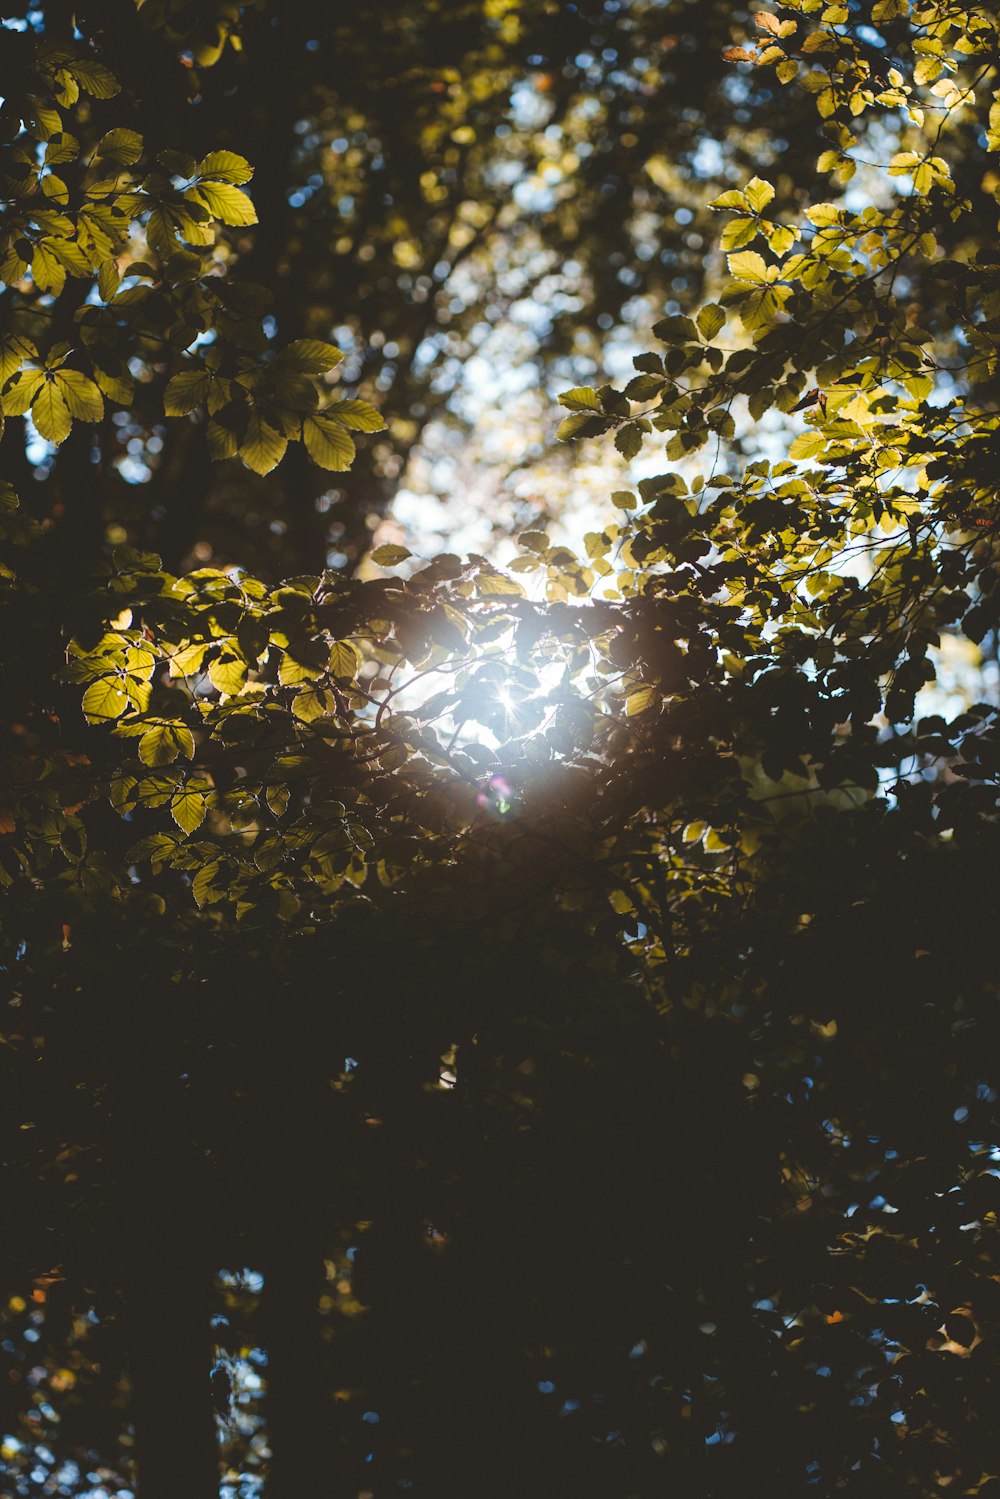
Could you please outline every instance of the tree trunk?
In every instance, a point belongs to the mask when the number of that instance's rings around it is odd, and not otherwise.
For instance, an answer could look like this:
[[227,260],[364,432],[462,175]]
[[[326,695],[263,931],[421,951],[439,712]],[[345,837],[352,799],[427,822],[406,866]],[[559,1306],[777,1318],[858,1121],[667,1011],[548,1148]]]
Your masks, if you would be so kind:
[[337,1489],[332,1474],[334,1464],[328,1418],[329,1408],[318,1305],[324,1278],[324,1264],[319,1244],[309,1225],[290,1218],[284,1225],[288,1239],[279,1253],[272,1253],[266,1268],[265,1302],[265,1334],[268,1359],[267,1417],[272,1455],[267,1492],[276,1499],[319,1492],[320,1479],[331,1494]]
[[[173,1056],[168,1032],[138,1032],[122,1039],[119,1123],[119,1180],[127,1184],[121,1199],[125,1305],[140,1499],[218,1499],[220,1471],[211,1394],[211,1276],[213,1268],[203,1156],[193,1140],[184,1093],[163,1076]],[[149,1055],[155,1044],[160,1049],[155,1065]],[[164,995],[164,1010],[171,997],[176,1007],[179,996]]]
[[199,1256],[192,1253],[192,1237],[182,1218],[162,1212],[158,1218],[151,1214],[135,1226],[146,1230],[136,1235],[126,1281],[133,1419],[135,1425],[139,1499],[219,1499],[219,1463],[210,1396],[210,1331],[209,1278]]

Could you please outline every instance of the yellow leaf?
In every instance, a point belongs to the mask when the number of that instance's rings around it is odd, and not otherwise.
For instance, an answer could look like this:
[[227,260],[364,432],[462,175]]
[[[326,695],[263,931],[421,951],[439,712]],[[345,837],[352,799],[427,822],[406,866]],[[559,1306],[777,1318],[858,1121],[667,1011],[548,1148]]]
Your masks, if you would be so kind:
[[342,471],[350,468],[356,453],[355,444],[344,426],[334,419],[320,414],[306,417],[303,426],[305,446],[312,460],[324,469]]
[[660,704],[660,691],[653,685],[641,684],[628,693],[626,700],[625,709],[627,717],[635,717],[643,714]]
[[189,834],[197,830],[204,820],[207,810],[206,798],[200,789],[189,787],[184,787],[176,792],[171,801],[170,807],[172,818],[181,830]]
[[226,225],[241,226],[256,224],[258,220],[253,204],[247,195],[235,186],[225,182],[205,181],[187,190],[185,197],[206,208],[214,217]]
[[245,436],[239,448],[239,452],[247,466],[261,476],[275,468],[283,456],[287,446],[287,439],[273,427],[266,423],[255,410],[251,415]]
[[92,422],[102,420],[104,413],[104,403],[99,390],[95,383],[82,373],[74,370],[60,369],[55,380],[55,386],[69,410],[72,417]]
[[194,742],[192,732],[183,725],[175,724],[153,725],[140,739],[138,750],[140,758],[145,765],[152,767],[172,763],[182,751],[189,759],[194,755]]
[[741,251],[727,256],[730,273],[741,280],[753,283],[766,283],[768,279],[766,263],[761,255],[754,251]]
[[72,418],[66,404],[53,381],[44,380],[32,405],[32,417],[38,431],[43,438],[56,444],[61,443],[69,434],[72,428]]
[[243,661],[230,657],[223,657],[213,661],[208,668],[208,675],[213,685],[224,695],[231,696],[239,694],[246,682],[247,667]]
[[83,696],[83,710],[88,720],[93,723],[106,722],[119,718],[128,705],[128,699],[123,687],[118,679],[113,677],[103,677],[89,685]]
[[352,643],[345,641],[338,641],[332,645],[329,659],[328,670],[331,675],[339,679],[353,679],[356,675],[360,662],[359,653]]

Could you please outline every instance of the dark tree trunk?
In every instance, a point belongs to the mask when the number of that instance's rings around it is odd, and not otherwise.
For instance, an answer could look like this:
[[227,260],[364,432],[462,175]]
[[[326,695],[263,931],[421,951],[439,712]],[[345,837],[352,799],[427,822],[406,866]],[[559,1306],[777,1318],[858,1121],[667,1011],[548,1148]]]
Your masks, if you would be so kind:
[[267,1417],[272,1458],[268,1487],[269,1498],[277,1499],[339,1489],[332,1475],[330,1411],[319,1308],[325,1277],[323,1249],[324,1189],[329,1169],[330,1141],[324,1139],[325,1118],[323,1071],[300,1037],[290,1041],[286,1054],[272,1054],[266,1084],[270,1130],[260,1146],[269,1216],[264,1232],[265,1274],[263,1339],[268,1355]]
[[191,1102],[179,1073],[183,1062],[164,1016],[183,1026],[183,992],[170,987],[158,994],[155,979],[145,985],[150,1003],[123,1030],[117,1094],[117,1146],[125,1306],[140,1499],[218,1499],[220,1470],[211,1392],[211,1278],[214,1267],[205,1158],[192,1129]]
[[146,1232],[136,1236],[126,1281],[133,1419],[135,1425],[139,1499],[219,1499],[219,1463],[210,1396],[210,1334],[209,1275],[192,1250],[190,1226],[177,1214],[149,1213],[135,1225]]
[[284,1225],[288,1238],[280,1253],[273,1252],[266,1267],[265,1308],[265,1335],[268,1358],[268,1394],[267,1409],[271,1460],[268,1493],[276,1499],[317,1492],[322,1478],[324,1489],[336,1493],[335,1464],[328,1419],[329,1405],[319,1318],[319,1300],[324,1281],[324,1265],[320,1244],[310,1225],[290,1219]]

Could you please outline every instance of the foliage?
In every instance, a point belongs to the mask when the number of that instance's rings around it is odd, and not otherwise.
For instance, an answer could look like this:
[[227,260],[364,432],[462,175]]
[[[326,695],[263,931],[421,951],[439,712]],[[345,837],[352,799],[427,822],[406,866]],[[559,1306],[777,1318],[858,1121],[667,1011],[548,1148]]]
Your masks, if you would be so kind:
[[[87,434],[87,450],[101,448],[100,485],[90,530],[71,544],[97,555],[107,541],[158,551],[175,570],[194,561],[247,565],[272,577],[316,568],[329,554],[357,565],[399,485],[427,487],[450,501],[475,478],[490,485],[491,516],[498,527],[559,509],[555,485],[532,481],[541,456],[557,476],[571,455],[550,442],[542,377],[589,379],[603,335],[624,308],[642,330],[665,297],[691,304],[713,266],[704,259],[713,181],[757,162],[781,163],[781,183],[809,180],[813,148],[800,126],[812,102],[760,72],[752,90],[731,90],[732,70],[720,56],[734,17],[729,4],[597,6],[495,4],[477,0],[431,6],[391,0],[379,45],[340,8],[245,6],[131,8],[95,0],[76,17],[78,37],[127,80],[125,92],[104,103],[84,97],[70,125],[88,159],[108,126],[131,129],[147,141],[151,166],[162,148],[200,161],[209,145],[251,158],[256,171],[249,190],[262,223],[252,234],[234,225],[218,252],[241,279],[268,287],[267,315],[275,344],[303,337],[333,340],[346,354],[340,377],[384,413],[392,438],[365,445],[351,473],[334,477],[306,461],[296,444],[275,481],[262,486],[232,465],[213,466],[199,425],[162,421],[162,344],[139,337],[130,350],[138,383],[128,410]],[[45,456],[41,483],[29,485],[16,438],[7,444],[4,472],[38,516],[69,523],[78,462],[71,446]],[[3,32],[9,74],[26,71],[35,28],[62,38],[65,16],[57,4],[25,9],[25,33]],[[486,394],[472,374],[481,364],[538,368],[538,399],[507,375]],[[481,432],[491,421],[500,427],[501,452]],[[422,480],[421,450],[437,467]],[[718,143],[724,164],[705,173]]]
[[[716,301],[662,318],[631,382],[566,390],[563,440],[609,438],[637,477],[578,555],[537,528],[521,533],[512,565],[381,547],[368,581],[324,569],[272,585],[238,568],[169,572],[156,555],[122,545],[52,608],[52,538],[5,496],[8,637],[39,644],[6,664],[14,721],[0,844],[17,1028],[7,1039],[12,1118],[24,1134],[9,1177],[51,1235],[19,1239],[23,1267],[50,1251],[74,1284],[113,1299],[148,1257],[167,1280],[173,1258],[202,1271],[259,1251],[273,1292],[273,1485],[294,1492],[335,1455],[348,1486],[371,1472],[424,1493],[743,1494],[751,1471],[777,1496],[822,1491],[990,1494],[1000,1481],[985,1420],[996,1386],[996,976],[991,946],[1000,751],[995,704],[949,700],[939,677],[943,651],[996,641],[996,259],[953,155],[978,130],[998,150],[997,24],[987,8],[883,0],[862,9],[790,0],[729,56],[803,92],[822,119],[831,195],[794,214],[759,175],[715,199],[730,278]],[[335,349],[300,338],[268,357],[206,275],[173,275],[250,167],[225,152],[185,161],[180,184],[133,178],[119,139],[111,187],[53,211],[26,208],[11,243],[76,274],[52,242],[78,243],[90,201],[131,224],[169,215],[174,241],[135,282],[141,336],[179,326],[164,407],[181,415],[204,400],[226,451],[263,470],[299,432],[313,461],[350,459],[348,434],[378,425],[371,406],[327,399]],[[81,371],[14,331],[3,405],[51,426],[87,420],[133,318],[100,321],[126,291],[79,306]],[[43,47],[39,77],[58,97],[105,77]],[[643,461],[662,436],[664,473]]]

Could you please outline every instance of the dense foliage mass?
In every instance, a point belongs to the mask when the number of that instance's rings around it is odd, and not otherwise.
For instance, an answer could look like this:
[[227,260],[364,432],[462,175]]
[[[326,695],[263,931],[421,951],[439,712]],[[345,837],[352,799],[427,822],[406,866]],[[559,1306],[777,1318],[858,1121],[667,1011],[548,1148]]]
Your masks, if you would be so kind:
[[[153,141],[115,115],[128,60],[102,25],[24,22],[22,86],[4,99],[3,448],[20,443],[3,498],[6,739],[0,845],[7,1008],[3,1027],[8,1375],[0,1415],[12,1492],[186,1494],[312,1492],[586,1496],[1000,1493],[991,1414],[998,1377],[997,979],[990,935],[997,899],[997,560],[1000,28],[991,8],[925,0],[789,1],[776,12],[704,8],[730,23],[712,60],[821,131],[817,173],[749,175],[712,201],[727,270],[715,297],[657,320],[631,380],[565,390],[562,441],[612,444],[629,470],[579,554],[536,526],[520,532],[512,563],[376,547],[366,574],[323,565],[277,582],[237,566],[165,567],[141,510],[186,503],[183,454],[208,452],[230,494],[278,495],[284,469],[340,471],[393,433],[364,395],[341,395],[333,327],[366,318],[366,297],[330,315],[321,262],[286,259],[285,277],[306,276],[319,310],[300,325],[253,281],[254,170],[233,141]],[[210,77],[270,9],[147,4],[137,9],[149,40]],[[460,61],[476,53],[487,21],[512,73],[581,23],[577,9],[434,8],[410,26],[467,24]],[[182,457],[107,528],[105,402]],[[456,68],[457,144],[487,177],[490,52]],[[676,10],[609,5],[589,25],[621,29],[640,58]],[[421,218],[384,231],[424,256],[431,230]]]

